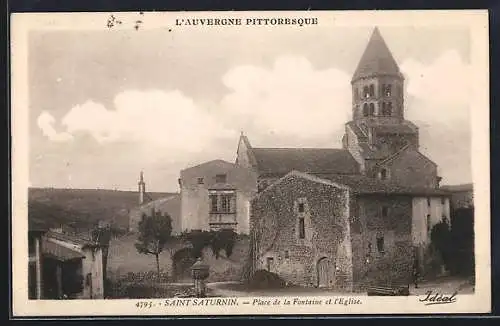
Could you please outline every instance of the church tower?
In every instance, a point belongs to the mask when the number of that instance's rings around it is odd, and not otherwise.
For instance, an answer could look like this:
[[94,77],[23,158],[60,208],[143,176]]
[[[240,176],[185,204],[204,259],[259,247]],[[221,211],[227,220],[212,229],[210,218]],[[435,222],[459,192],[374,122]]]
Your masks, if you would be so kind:
[[353,120],[358,122],[367,121],[373,123],[398,123],[404,120],[403,92],[404,78],[400,71],[398,66],[380,33],[378,28],[375,28],[353,76],[351,81],[353,98]]
[[145,184],[144,180],[143,171],[141,171],[140,174],[139,182],[138,183],[139,201],[139,205],[140,205],[144,204],[145,198]]
[[397,63],[389,49],[377,26],[373,31],[366,48],[353,75],[351,82],[352,88],[352,120],[346,124],[346,133],[343,140],[344,145],[360,164],[362,171],[369,168],[370,163],[388,157],[406,146],[411,146],[418,150],[418,128],[409,121],[405,120],[404,99],[404,77],[400,71]]
[[[382,173],[383,178],[390,173],[389,168],[381,166],[388,164],[388,160],[404,150],[414,151],[415,156],[423,157],[418,151],[419,147],[419,134],[418,127],[410,121],[405,119],[404,93],[404,84],[405,80],[396,61],[377,27],[375,27],[351,80],[352,92],[352,120],[346,124],[346,129],[343,139],[343,145],[357,161],[362,172],[368,175],[376,175]],[[403,166],[404,171],[410,168]]]

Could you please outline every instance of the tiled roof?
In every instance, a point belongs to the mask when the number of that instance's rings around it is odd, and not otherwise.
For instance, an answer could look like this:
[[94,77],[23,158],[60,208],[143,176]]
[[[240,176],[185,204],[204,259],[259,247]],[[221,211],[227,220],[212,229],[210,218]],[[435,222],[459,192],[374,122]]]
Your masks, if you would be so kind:
[[78,236],[60,232],[49,231],[46,235],[47,238],[52,238],[58,240],[63,241],[84,247],[87,246],[96,246],[97,242],[91,241],[91,239],[87,237],[83,237],[82,235]]
[[33,217],[28,216],[28,230],[31,232],[44,232],[48,231],[49,228],[46,222],[40,219]]
[[382,124],[374,126],[373,127],[375,132],[379,134],[385,134],[389,133],[394,134],[412,134],[416,132],[416,126],[413,125],[407,121],[404,121],[406,122],[395,124]]
[[376,27],[373,32],[366,48],[361,58],[353,76],[352,81],[362,78],[369,77],[376,75],[394,75],[402,77],[402,75],[396,62],[379,31]]
[[253,153],[255,157],[258,170],[261,175],[266,174],[275,174],[273,175],[285,174],[293,170],[315,174],[324,173],[354,174],[359,173],[358,168],[358,164],[347,150],[343,149],[309,148],[253,148]]
[[366,139],[368,137],[366,133],[360,127],[356,122],[352,121],[351,121],[347,123],[347,124],[358,138],[364,138]]
[[59,244],[46,239],[43,240],[42,247],[42,253],[49,256],[61,261],[66,261],[76,259],[80,259],[85,257],[81,252],[68,248]]
[[446,196],[450,194],[449,192],[441,189],[408,186],[389,181],[385,181],[361,175],[331,175],[323,177],[336,183],[345,185],[352,189],[352,191],[361,194],[388,194],[426,195]]
[[473,185],[472,183],[467,183],[469,184],[448,185],[444,185],[440,188],[451,192],[458,192],[473,191]]

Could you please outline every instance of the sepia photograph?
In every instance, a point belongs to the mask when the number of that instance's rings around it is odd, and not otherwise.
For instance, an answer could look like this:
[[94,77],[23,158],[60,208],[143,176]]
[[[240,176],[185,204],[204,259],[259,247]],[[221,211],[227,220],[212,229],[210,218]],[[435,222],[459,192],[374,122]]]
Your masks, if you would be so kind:
[[[71,314],[69,308],[80,304],[78,311],[104,315],[109,301],[109,314],[162,314],[352,313],[415,312],[486,312],[490,310],[488,72],[487,13],[482,11],[446,12],[220,12],[17,14],[12,19],[13,238],[20,243],[13,246],[14,302],[21,314]],[[36,306],[40,301],[55,302],[53,306]]]

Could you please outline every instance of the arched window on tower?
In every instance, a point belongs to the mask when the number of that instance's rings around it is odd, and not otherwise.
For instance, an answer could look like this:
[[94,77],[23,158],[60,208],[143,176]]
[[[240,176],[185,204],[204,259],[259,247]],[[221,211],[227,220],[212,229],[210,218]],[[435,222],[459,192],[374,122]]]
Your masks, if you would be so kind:
[[363,106],[363,116],[365,116],[365,117],[369,115],[369,108],[367,103],[366,102]]
[[375,95],[374,85],[373,84],[369,86],[369,93],[370,97],[374,97]]
[[364,86],[363,91],[363,98],[368,98],[370,97],[369,90],[368,86]]
[[374,104],[375,103],[370,103],[369,106],[369,116],[373,116],[374,114],[375,109]]
[[392,102],[383,102],[382,105],[382,115],[385,116],[391,116],[392,114]]
[[389,97],[392,95],[392,85],[388,84],[386,85],[384,85],[384,96]]

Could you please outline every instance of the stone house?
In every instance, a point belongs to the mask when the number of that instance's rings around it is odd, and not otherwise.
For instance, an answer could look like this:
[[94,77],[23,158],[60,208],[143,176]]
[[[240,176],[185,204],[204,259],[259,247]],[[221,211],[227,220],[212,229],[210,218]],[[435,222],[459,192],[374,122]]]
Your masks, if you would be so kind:
[[58,232],[51,230],[42,236],[41,245],[42,250],[43,280],[43,298],[48,299],[60,299],[64,298],[73,299],[100,299],[104,298],[104,277],[102,253],[102,249],[98,243],[82,237]]
[[240,167],[233,163],[221,160],[214,160],[182,170],[179,177],[181,204],[181,231],[198,230],[209,230],[232,229],[239,234],[249,234],[249,206],[250,200],[256,192],[256,175],[248,169]]
[[[251,205],[251,247],[252,271],[265,269],[275,273],[288,282],[304,286],[328,287],[343,291],[358,291],[373,283],[409,282],[413,272],[416,248],[428,239],[427,226],[421,223],[434,223],[439,220],[437,215],[447,214],[449,202],[446,193],[437,189],[405,186],[392,182],[386,182],[364,176],[331,176],[327,179],[296,171],[292,171],[255,196]],[[429,201],[444,206],[442,210],[435,208],[430,219],[421,218],[421,203]]]

